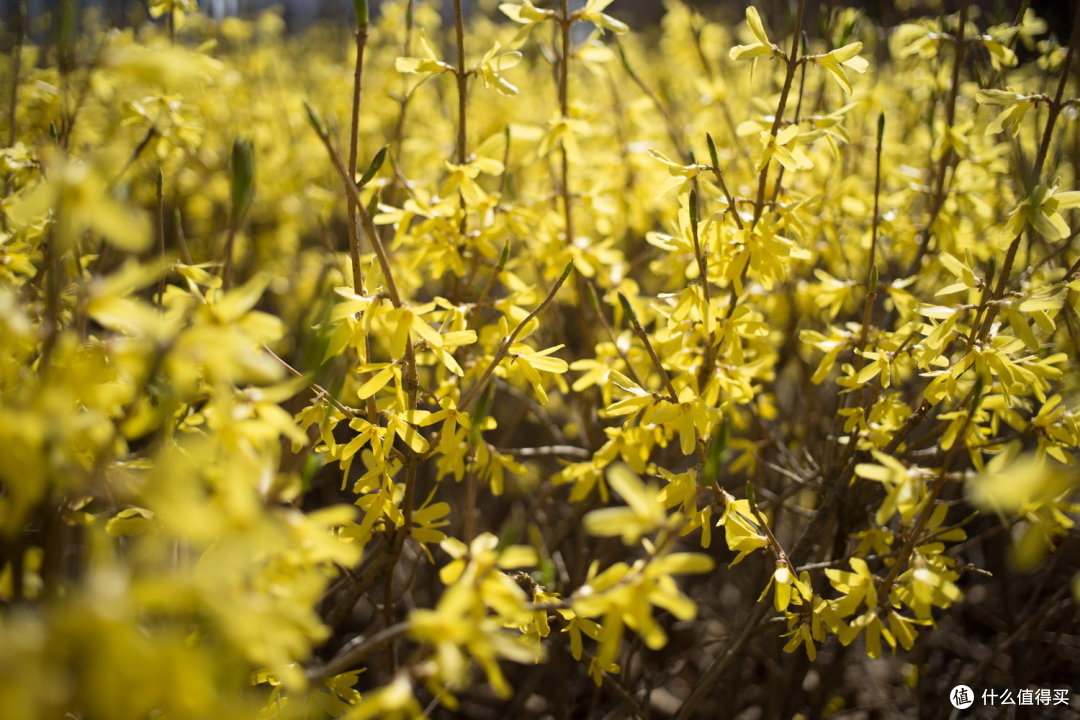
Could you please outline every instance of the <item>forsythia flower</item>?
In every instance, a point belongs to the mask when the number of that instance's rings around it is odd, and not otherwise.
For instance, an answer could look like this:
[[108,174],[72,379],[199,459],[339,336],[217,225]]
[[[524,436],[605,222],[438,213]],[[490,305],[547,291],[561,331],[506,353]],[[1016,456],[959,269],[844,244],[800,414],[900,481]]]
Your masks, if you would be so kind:
[[658,499],[656,491],[645,486],[633,471],[623,464],[617,464],[609,468],[607,474],[608,485],[627,503],[627,507],[609,508],[591,511],[585,518],[585,528],[589,533],[600,536],[609,536],[620,535],[625,545],[635,544],[643,535],[653,532],[662,524],[666,517],[663,506]]
[[1058,240],[1069,236],[1069,228],[1059,211],[1080,207],[1080,191],[1058,192],[1057,186],[1048,187],[1040,185],[1034,188],[1029,196],[1011,213],[1002,233],[1002,238],[1010,240],[1021,233],[1026,226],[1030,226],[1048,240]]
[[615,33],[620,34],[628,32],[629,28],[626,24],[602,12],[614,0],[587,0],[585,7],[575,13],[578,18],[592,23],[602,30],[609,30]]
[[845,92],[852,93],[852,88],[845,71],[845,67],[859,73],[864,73],[869,65],[865,59],[858,56],[864,45],[860,42],[854,42],[821,55],[813,56],[813,61],[827,70],[830,75]]
[[777,55],[782,51],[770,41],[764,29],[759,13],[753,6],[749,6],[745,13],[747,26],[758,42],[745,45],[741,45],[731,48],[729,55],[731,59],[737,61],[755,58],[762,55]]
[[768,540],[755,520],[748,499],[737,500],[725,493],[725,505],[723,514],[716,526],[724,526],[726,539],[728,547],[737,554],[731,565],[736,565],[752,552],[768,545]]

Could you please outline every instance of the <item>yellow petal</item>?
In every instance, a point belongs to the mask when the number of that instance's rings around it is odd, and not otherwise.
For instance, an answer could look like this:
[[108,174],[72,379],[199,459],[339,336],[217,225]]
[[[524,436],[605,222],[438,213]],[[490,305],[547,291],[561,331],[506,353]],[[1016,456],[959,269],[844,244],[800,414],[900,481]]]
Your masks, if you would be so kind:
[[394,375],[394,365],[388,365],[366,381],[360,387],[357,392],[359,399],[364,400],[372,396],[388,384]]
[[749,6],[746,11],[746,21],[748,26],[757,39],[763,44],[767,45],[771,45],[760,18],[758,11],[753,6]]

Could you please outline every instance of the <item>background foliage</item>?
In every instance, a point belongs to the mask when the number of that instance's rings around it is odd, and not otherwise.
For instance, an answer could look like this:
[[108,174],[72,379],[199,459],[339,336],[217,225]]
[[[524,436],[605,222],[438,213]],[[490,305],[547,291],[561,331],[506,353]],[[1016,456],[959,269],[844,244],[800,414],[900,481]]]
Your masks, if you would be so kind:
[[10,718],[618,717],[944,716],[953,684],[1027,690],[1067,686],[1077,675],[1077,346],[1080,129],[1075,47],[1024,6],[999,16],[967,6],[881,28],[852,8],[762,18],[753,7],[734,25],[671,1],[658,27],[633,33],[610,3],[483,3],[466,24],[460,8],[390,1],[374,20],[357,0],[357,27],[320,26],[289,36],[279,15],[211,21],[189,0],[152,0],[148,23],[120,30],[61,2],[43,43],[31,43],[25,16],[14,17],[0,74],[5,90],[0,295],[0,706]]

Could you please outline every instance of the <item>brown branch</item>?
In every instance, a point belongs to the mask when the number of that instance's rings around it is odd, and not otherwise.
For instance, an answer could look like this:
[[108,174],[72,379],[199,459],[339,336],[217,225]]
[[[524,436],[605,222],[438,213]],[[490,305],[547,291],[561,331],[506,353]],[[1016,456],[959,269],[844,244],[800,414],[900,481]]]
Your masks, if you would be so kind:
[[308,667],[305,672],[309,681],[314,684],[323,682],[357,666],[371,654],[407,633],[409,626],[407,622],[402,622],[385,628],[368,638],[359,638],[343,647],[339,653],[325,664],[315,664]]

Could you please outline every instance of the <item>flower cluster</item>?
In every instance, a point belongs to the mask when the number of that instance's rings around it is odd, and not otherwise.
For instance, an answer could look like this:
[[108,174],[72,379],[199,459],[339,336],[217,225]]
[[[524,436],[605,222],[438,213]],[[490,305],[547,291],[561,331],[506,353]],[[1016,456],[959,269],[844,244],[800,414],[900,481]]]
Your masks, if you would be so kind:
[[[967,553],[1004,528],[1012,539],[1008,567],[1036,573],[1074,530],[1080,436],[1075,359],[1080,293],[1076,46],[1058,43],[1031,10],[994,25],[969,10],[881,29],[856,10],[833,11],[815,38],[802,0],[783,34],[751,6],[738,26],[710,21],[680,2],[670,2],[653,43],[631,32],[610,0],[484,3],[468,24],[457,1],[451,29],[430,4],[388,0],[376,14],[356,0],[356,26],[288,33],[279,14],[213,22],[190,0],[154,0],[145,26],[117,31],[59,9],[55,43],[38,48],[22,33],[0,76],[13,89],[0,162],[6,191],[0,206],[0,702],[15,717],[407,718],[481,702],[571,716],[610,694],[613,714],[641,713],[653,687],[682,673],[674,716],[690,717],[757,634],[812,661],[858,641],[870,658],[912,650],[963,597],[986,553]],[[538,688],[542,677],[559,679],[561,710]]]

